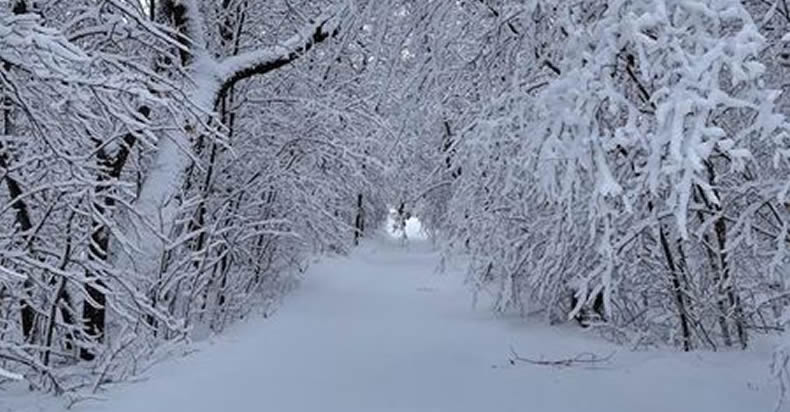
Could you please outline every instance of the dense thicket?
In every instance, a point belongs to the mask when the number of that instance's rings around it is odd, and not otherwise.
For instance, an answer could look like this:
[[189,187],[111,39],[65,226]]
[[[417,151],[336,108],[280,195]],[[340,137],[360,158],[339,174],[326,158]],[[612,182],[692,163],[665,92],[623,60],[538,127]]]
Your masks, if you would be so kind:
[[345,69],[353,57],[347,46],[360,35],[344,28],[359,25],[352,5],[273,2],[265,6],[251,1],[194,2],[62,1],[36,2],[19,0],[3,5],[0,14],[0,48],[2,107],[0,150],[0,318],[0,379],[24,379],[35,387],[54,390],[92,389],[145,367],[176,341],[221,330],[227,322],[257,308],[266,309],[289,289],[311,254],[325,250],[345,251],[360,234],[356,227],[375,225],[383,218],[382,202],[372,185],[382,172],[378,116],[358,100],[364,73]]
[[717,0],[713,1],[603,1],[569,2],[509,9],[503,15],[526,16],[491,24],[503,39],[478,55],[473,63],[485,66],[505,65],[509,70],[496,68],[496,77],[473,80],[473,90],[491,90],[488,98],[479,103],[479,113],[460,125],[448,167],[445,195],[431,198],[429,210],[441,210],[438,227],[454,246],[474,256],[469,275],[479,288],[496,294],[496,309],[543,313],[551,322],[598,312],[599,326],[614,338],[634,344],[672,343],[686,349],[747,346],[750,334],[783,329],[787,205],[786,120],[782,113],[784,60],[781,37],[788,20],[782,6]]
[[785,84],[790,48],[784,46],[790,13],[784,0],[377,1],[193,0],[13,0],[0,6],[0,379],[24,379],[36,387],[56,391],[91,388],[138,371],[180,340],[222,330],[228,321],[277,302],[314,253],[347,251],[368,229],[380,225],[389,207],[416,213],[449,254],[466,256],[474,292],[495,295],[495,310],[544,315],[551,323],[574,318],[632,346],[670,344],[685,349],[747,348],[754,334],[782,332],[787,324],[790,161]]

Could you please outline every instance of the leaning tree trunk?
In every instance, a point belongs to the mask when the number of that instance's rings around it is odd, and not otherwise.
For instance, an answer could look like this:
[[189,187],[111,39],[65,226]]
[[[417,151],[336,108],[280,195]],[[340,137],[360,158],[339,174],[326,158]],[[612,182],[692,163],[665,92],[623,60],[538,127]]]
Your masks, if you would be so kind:
[[147,279],[154,279],[160,269],[168,236],[171,232],[179,206],[176,197],[182,187],[184,174],[191,163],[191,156],[185,151],[192,146],[192,141],[205,131],[200,130],[200,117],[211,111],[236,83],[257,75],[264,75],[277,70],[297,60],[314,46],[337,34],[339,28],[340,12],[323,15],[313,24],[291,38],[272,47],[247,52],[218,61],[214,56],[203,48],[207,43],[204,38],[202,17],[195,0],[162,0],[157,14],[159,18],[174,25],[175,41],[181,44],[181,58],[185,71],[195,81],[190,81],[184,93],[187,100],[204,112],[187,117],[173,119],[172,132],[169,136],[161,138],[149,170],[144,179],[137,199],[133,203],[135,213],[128,213],[124,218],[122,229],[128,244],[114,241],[110,248],[111,255],[117,270],[137,273]]

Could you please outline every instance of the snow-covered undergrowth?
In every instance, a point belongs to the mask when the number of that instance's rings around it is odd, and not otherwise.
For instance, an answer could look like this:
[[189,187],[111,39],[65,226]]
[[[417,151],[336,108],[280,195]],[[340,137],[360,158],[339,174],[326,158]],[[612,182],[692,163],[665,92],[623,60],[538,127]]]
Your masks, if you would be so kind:
[[390,236],[394,238],[418,240],[426,240],[428,236],[424,230],[421,222],[417,216],[411,216],[398,223],[397,213],[394,209],[390,209],[386,224],[386,233]]
[[[435,412],[523,411],[560,412],[624,412],[709,411],[724,412],[769,411],[774,405],[778,391],[767,370],[772,350],[770,342],[755,342],[749,351],[683,353],[669,350],[634,352],[601,339],[593,332],[568,324],[550,327],[541,322],[493,315],[485,306],[472,307],[462,268],[449,267],[442,274],[435,271],[440,258],[427,242],[411,240],[405,248],[399,240],[384,235],[367,241],[349,257],[328,259],[311,266],[301,287],[288,297],[279,311],[269,319],[251,318],[229,329],[228,333],[197,345],[198,353],[164,362],[151,370],[144,381],[108,388],[98,394],[107,401],[85,401],[74,406],[73,410],[83,412],[189,411],[366,412],[384,411]],[[0,394],[0,412],[53,412],[63,410],[62,399],[34,397],[13,387]],[[592,354],[609,360],[586,363]],[[511,349],[524,359],[516,361]]]

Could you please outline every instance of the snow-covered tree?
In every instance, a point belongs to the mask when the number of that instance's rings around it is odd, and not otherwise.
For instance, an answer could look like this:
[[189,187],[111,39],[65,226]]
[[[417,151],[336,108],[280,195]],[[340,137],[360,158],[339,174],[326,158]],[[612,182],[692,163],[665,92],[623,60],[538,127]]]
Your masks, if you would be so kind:
[[509,90],[487,95],[485,110],[461,138],[455,158],[463,172],[454,183],[444,228],[456,246],[473,254],[472,275],[479,288],[495,287],[498,310],[518,308],[525,313],[544,309],[550,320],[583,315],[596,305],[608,324],[601,327],[621,338],[669,340],[689,349],[699,346],[746,345],[748,330],[768,328],[762,300],[770,296],[771,273],[763,256],[781,243],[781,231],[762,229],[762,225],[781,226],[785,218],[782,197],[784,169],[771,167],[774,154],[781,153],[785,118],[777,109],[777,86],[766,83],[766,65],[761,62],[766,43],[749,11],[738,1],[589,1],[573,4],[544,2],[521,12],[542,23],[530,27],[534,32],[510,51],[516,60]]
[[[3,112],[0,154],[2,183],[0,221],[13,231],[2,231],[0,293],[0,359],[4,378],[22,376],[33,385],[61,391],[84,386],[80,373],[67,379],[63,369],[81,360],[91,362],[102,377],[92,386],[133,373],[139,364],[128,359],[151,359],[166,343],[193,336],[208,328],[218,331],[230,320],[276,301],[293,283],[291,273],[303,269],[306,256],[325,249],[347,250],[354,232],[351,215],[359,209],[355,200],[359,192],[372,192],[369,180],[380,170],[375,142],[366,134],[375,118],[354,102],[354,89],[344,88],[349,76],[328,76],[350,53],[341,39],[357,36],[352,5],[278,4],[266,9],[245,1],[207,2],[166,0],[151,3],[85,2],[14,2],[0,12]],[[384,216],[374,194],[367,208],[373,226]],[[205,20],[216,16],[223,24],[209,27]],[[348,180],[349,175],[366,176],[361,180]],[[317,94],[325,86],[330,93]]]

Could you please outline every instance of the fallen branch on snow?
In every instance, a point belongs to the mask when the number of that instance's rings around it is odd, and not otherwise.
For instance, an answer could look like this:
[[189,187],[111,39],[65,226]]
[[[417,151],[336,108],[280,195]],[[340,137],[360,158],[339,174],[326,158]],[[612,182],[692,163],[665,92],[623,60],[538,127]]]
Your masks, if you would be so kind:
[[10,379],[11,380],[16,381],[20,381],[24,379],[22,375],[8,371],[2,368],[0,368],[0,378]]
[[544,359],[532,359],[520,356],[511,345],[510,349],[511,355],[509,361],[511,365],[515,365],[518,362],[522,362],[534,365],[564,367],[569,367],[580,364],[594,364],[607,362],[613,358],[615,351],[606,356],[600,356],[594,353],[588,352],[581,353],[572,358],[550,360]]

